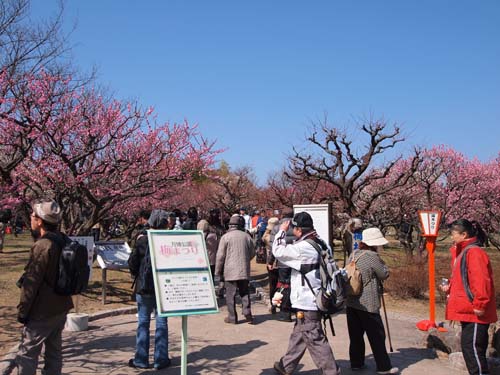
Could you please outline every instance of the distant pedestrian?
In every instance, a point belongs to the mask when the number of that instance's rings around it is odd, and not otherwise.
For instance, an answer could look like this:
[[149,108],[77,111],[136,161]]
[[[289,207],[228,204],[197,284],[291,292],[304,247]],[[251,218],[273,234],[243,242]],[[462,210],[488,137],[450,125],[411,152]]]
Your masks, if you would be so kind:
[[269,287],[269,294],[271,306],[270,311],[274,315],[276,312],[276,306],[272,304],[272,299],[276,291],[279,277],[278,262],[272,254],[271,232],[276,225],[278,224],[279,220],[276,216],[268,220],[268,224],[263,236],[262,239],[266,252],[266,261],[268,273]]
[[[302,212],[295,215],[292,221],[287,221],[282,224],[274,242],[272,252],[276,259],[292,269],[291,280],[291,298],[292,306],[296,311],[296,320],[294,328],[289,340],[288,348],[284,356],[274,364],[274,368],[279,374],[284,375],[292,374],[297,367],[307,348],[314,362],[323,375],[340,375],[340,369],[337,365],[331,348],[327,339],[321,323],[322,317],[316,304],[316,299],[309,286],[317,291],[321,284],[316,272],[319,266],[319,254],[315,247],[320,247],[324,249],[329,249],[327,244],[321,240],[314,229],[312,217],[306,212]],[[285,241],[286,233],[291,225],[294,235],[297,239],[296,243],[287,245]],[[306,277],[309,282],[303,282]]]
[[217,252],[220,239],[215,228],[211,226],[207,220],[201,219],[197,225],[197,229],[202,231],[204,236],[209,262],[212,278],[214,278],[215,274],[215,268]]
[[486,358],[486,352],[488,345],[488,333],[489,325],[497,321],[497,317],[492,265],[486,252],[480,248],[477,231],[467,219],[460,219],[451,224],[451,237],[453,244],[450,250],[452,256],[451,265],[451,277],[449,285],[440,287],[449,294],[446,306],[446,319],[460,322],[462,327],[461,338],[461,346],[464,358],[469,374],[488,374],[488,366]]
[[133,249],[137,240],[138,236],[143,235],[147,229],[149,229],[148,221],[151,214],[151,210],[142,209],[144,210],[140,210],[136,221],[136,225],[132,232],[131,237],[130,245]]
[[[150,327],[151,313],[156,310],[156,320],[154,354],[154,368],[158,370],[170,366],[171,362],[168,355],[168,322],[167,318],[158,316],[156,303],[155,292],[149,246],[146,230],[137,237],[135,248],[129,258],[128,262],[129,268],[134,280],[138,314],[138,325],[136,335],[136,348],[134,358],[130,359],[128,363],[129,367],[145,369],[149,367]],[[166,229],[168,224],[168,213],[163,210],[155,209],[151,213],[148,223],[149,227],[153,229]]]
[[246,208],[242,207],[241,209],[240,207],[239,213],[244,219],[245,223],[244,226],[244,230],[249,232],[250,234],[251,228],[251,217],[250,217]]
[[35,375],[39,356],[43,346],[45,349],[43,374],[60,375],[62,367],[62,331],[65,325],[67,313],[73,306],[71,296],[62,296],[55,293],[54,288],[57,278],[59,256],[67,238],[57,230],[62,217],[61,207],[54,201],[47,199],[35,201],[32,207],[31,222],[31,229],[35,242],[30,251],[30,257],[18,285],[21,289],[20,301],[17,307],[18,311],[18,321],[24,325],[21,344],[15,361],[20,375]]
[[359,249],[351,254],[349,261],[356,257],[356,268],[361,272],[363,285],[360,295],[348,295],[346,314],[350,342],[349,349],[350,364],[352,370],[360,370],[366,368],[365,361],[365,348],[364,333],[367,335],[377,367],[377,374],[395,374],[399,372],[398,368],[392,366],[385,344],[386,337],[382,319],[380,315],[381,282],[389,277],[389,270],[377,252],[378,248],[388,243],[378,228],[367,228],[362,233],[362,239],[359,245]]
[[1,221],[0,222],[0,252],[3,252],[4,242],[5,235],[7,224]]
[[220,241],[216,259],[216,265],[215,274],[224,277],[224,284],[226,291],[226,302],[228,311],[228,315],[223,322],[237,324],[238,320],[236,310],[236,291],[239,290],[239,294],[242,302],[242,312],[247,322],[253,324],[253,317],[251,312],[249,284],[250,276],[250,262],[255,255],[255,250],[253,241],[249,234],[244,230],[245,222],[243,217],[236,215],[229,220],[229,229],[227,233],[223,235]]
[[[292,307],[290,298],[291,286],[290,288],[291,280],[291,275],[292,271],[290,267],[277,260],[278,274],[278,282],[276,286],[279,289],[282,296],[280,305],[279,306],[281,314],[278,320],[284,322],[292,322]],[[292,220],[294,215],[292,211],[288,211],[281,215],[279,211],[275,210],[278,218],[283,216],[278,223],[271,231],[270,240],[273,244],[276,236],[282,223]],[[290,226],[285,235],[285,243],[288,245],[293,243],[295,239],[292,226]]]
[[351,218],[348,223],[343,235],[343,239],[344,259],[345,261],[345,255],[350,256],[352,252],[359,249],[359,244],[362,238],[363,223],[360,218]]
[[198,213],[196,208],[194,207],[190,207],[187,212],[187,219],[183,222],[182,227],[183,230],[196,230],[197,225],[198,221]]
[[[215,230],[218,240],[218,245],[222,236],[225,232],[225,228],[223,224],[222,225],[221,213],[220,209],[216,208],[212,208],[209,212],[209,216],[208,221],[210,226]],[[217,295],[219,298],[223,298],[225,293],[224,280],[223,276],[219,276],[219,282],[218,286]],[[215,269],[211,276],[215,277]]]
[[9,222],[10,221],[12,217],[12,213],[10,209],[2,209],[4,210],[0,210],[0,252],[3,252],[4,243],[6,230]]

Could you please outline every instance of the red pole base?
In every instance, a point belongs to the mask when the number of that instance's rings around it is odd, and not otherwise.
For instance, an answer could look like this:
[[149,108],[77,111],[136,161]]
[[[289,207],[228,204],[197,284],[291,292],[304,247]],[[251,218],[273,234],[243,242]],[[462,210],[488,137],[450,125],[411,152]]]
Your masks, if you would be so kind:
[[437,326],[435,322],[428,320],[421,320],[423,321],[419,321],[416,325],[417,328],[422,331],[428,331],[432,328],[437,328]]

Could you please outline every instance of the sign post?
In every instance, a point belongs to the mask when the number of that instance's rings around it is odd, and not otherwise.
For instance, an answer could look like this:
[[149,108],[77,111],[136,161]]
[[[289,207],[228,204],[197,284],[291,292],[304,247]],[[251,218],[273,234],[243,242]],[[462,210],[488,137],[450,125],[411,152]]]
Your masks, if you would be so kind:
[[432,328],[437,328],[435,321],[435,255],[436,239],[438,234],[441,217],[441,211],[436,210],[434,211],[418,211],[420,221],[422,229],[423,235],[426,239],[426,248],[428,252],[429,282],[429,320],[423,320],[417,323],[417,328],[424,331],[427,331]]
[[203,231],[187,231],[148,230],[148,235],[158,313],[159,316],[165,317],[182,316],[181,375],[187,375],[187,349],[188,345],[187,316],[214,313],[219,312],[210,270],[209,263]]
[[95,250],[97,254],[97,261],[102,270],[102,301],[103,305],[106,304],[107,274],[107,269],[115,270],[124,269],[128,269],[128,260],[131,250],[128,244],[124,241],[102,241],[95,243]]

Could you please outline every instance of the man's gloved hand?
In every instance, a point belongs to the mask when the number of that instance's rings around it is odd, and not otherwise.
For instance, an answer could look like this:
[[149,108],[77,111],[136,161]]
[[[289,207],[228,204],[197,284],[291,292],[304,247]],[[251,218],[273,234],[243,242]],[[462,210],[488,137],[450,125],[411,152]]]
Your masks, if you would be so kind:
[[17,321],[20,323],[24,325],[26,325],[28,321],[28,319],[26,317],[19,315],[18,314]]

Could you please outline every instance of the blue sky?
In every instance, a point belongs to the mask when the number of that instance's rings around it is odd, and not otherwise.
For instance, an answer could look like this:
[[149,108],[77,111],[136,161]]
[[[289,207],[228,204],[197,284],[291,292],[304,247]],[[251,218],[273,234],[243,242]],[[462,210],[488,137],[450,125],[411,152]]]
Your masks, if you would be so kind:
[[[282,167],[292,145],[301,145],[312,121],[328,113],[331,124],[346,128],[362,141],[352,119],[371,114],[402,124],[409,140],[399,149],[404,153],[416,145],[446,144],[472,157],[488,160],[497,156],[500,149],[500,7],[499,1],[403,1],[399,0],[357,1],[171,1],[66,0],[65,19],[68,30],[76,21],[76,30],[70,35],[75,63],[84,70],[94,66],[98,68],[98,81],[109,88],[121,99],[136,99],[145,106],[153,106],[160,120],[197,122],[202,133],[227,150],[221,157],[233,167],[248,165],[253,167],[260,183],[265,183],[267,176]],[[56,0],[32,0],[32,14],[35,18],[47,16],[57,8]]]

